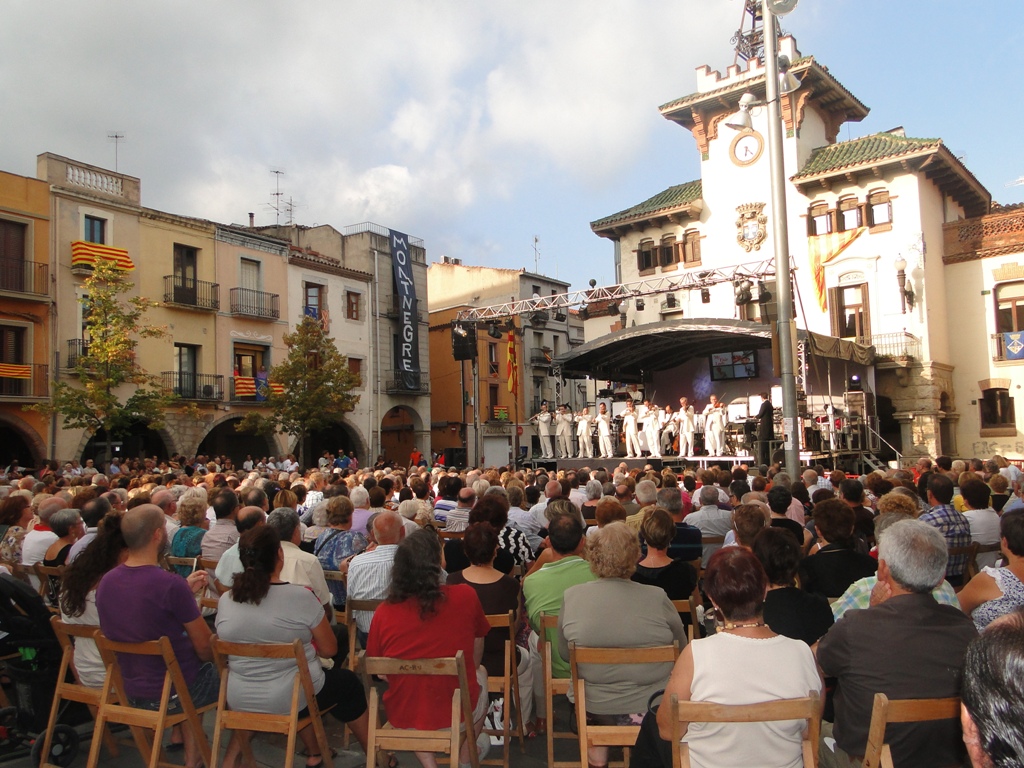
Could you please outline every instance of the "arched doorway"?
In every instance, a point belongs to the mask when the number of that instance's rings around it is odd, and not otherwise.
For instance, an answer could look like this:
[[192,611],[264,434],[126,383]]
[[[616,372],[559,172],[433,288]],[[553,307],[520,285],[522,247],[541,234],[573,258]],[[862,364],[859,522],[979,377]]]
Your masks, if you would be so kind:
[[236,467],[240,467],[245,459],[246,455],[251,455],[254,460],[278,454],[278,449],[271,437],[236,430],[236,425],[242,420],[242,416],[227,419],[215,425],[201,441],[197,450],[197,455],[215,456],[228,455]]
[[353,450],[361,461],[365,459],[366,449],[365,445],[355,429],[347,423],[339,422],[321,430],[316,431],[310,434],[307,445],[306,462],[307,466],[315,466],[320,456],[326,451],[336,455],[339,450],[347,453]]
[[157,456],[162,459],[169,457],[171,452],[162,435],[141,422],[137,422],[125,431],[110,438],[109,455],[106,455],[108,450],[108,437],[105,430],[100,429],[90,438],[83,449],[80,461],[84,463],[88,459],[93,459],[98,464],[115,457],[127,459]]
[[[418,434],[422,428],[422,420],[417,412],[406,406],[395,406],[385,413],[381,423],[381,449],[385,459],[401,464],[407,462],[412,451],[416,445]],[[376,457],[367,457],[367,464],[371,464],[375,461]]]
[[44,444],[41,438],[28,425],[4,418],[0,423],[0,468],[8,467],[15,458],[21,466],[31,468],[41,467],[46,457]]

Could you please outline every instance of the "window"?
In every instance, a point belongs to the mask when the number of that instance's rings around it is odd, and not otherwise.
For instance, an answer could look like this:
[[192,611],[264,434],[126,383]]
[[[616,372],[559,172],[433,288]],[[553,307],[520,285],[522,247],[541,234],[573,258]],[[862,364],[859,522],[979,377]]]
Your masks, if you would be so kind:
[[239,285],[242,289],[250,291],[261,291],[261,263],[257,260],[242,258],[240,261]]
[[196,305],[198,300],[197,287],[197,263],[198,249],[175,243],[173,253],[173,269],[174,273],[173,286],[173,300],[179,304]]
[[829,210],[826,203],[816,203],[810,207],[808,218],[809,236],[816,236],[830,233],[833,231],[832,222],[832,218],[833,211]]
[[874,231],[882,231],[891,229],[892,219],[891,201],[889,193],[884,190],[869,193],[867,206],[868,224]]
[[198,347],[193,345],[175,343],[174,348],[174,393],[185,398],[195,398],[197,393]]
[[266,348],[261,346],[236,344],[234,348],[234,376],[252,378],[258,375],[266,375],[266,370],[269,362]]
[[994,433],[985,434],[984,430],[996,430],[998,434],[1016,434],[1014,402],[1007,388],[990,388],[982,391],[982,397],[979,401],[982,432],[983,436],[993,436]]
[[862,208],[856,198],[847,198],[840,201],[838,205],[838,222],[840,231],[848,231],[855,230],[861,226],[862,220]]
[[996,331],[1002,333],[1024,331],[1024,282],[1016,282],[996,286],[995,291],[997,312],[996,317]]
[[83,238],[86,242],[90,242],[100,244],[105,244],[106,220],[95,216],[86,215],[84,218],[84,229]]
[[830,289],[830,306],[831,310],[833,335],[840,338],[870,339],[870,331],[868,296],[868,285],[864,284],[841,286]]
[[357,386],[362,386],[362,359],[349,357],[348,360],[348,368],[349,372],[358,378]]
[[685,233],[683,240],[677,247],[681,247],[682,251],[682,260],[685,266],[695,266],[701,264],[700,239],[700,233],[692,230]]
[[326,293],[326,286],[319,284],[307,282],[303,283],[304,297],[304,309],[303,314],[311,317],[315,319],[319,319],[321,311],[325,307]]
[[679,259],[679,253],[675,246],[676,242],[675,236],[667,236],[661,239],[660,254],[660,265],[663,267],[669,267],[678,263]]
[[639,244],[637,251],[637,270],[642,273],[648,271],[654,270],[656,266],[657,254],[653,240],[645,240]]
[[[10,326],[0,326],[0,363],[18,364],[22,365],[26,363],[26,329],[22,327]],[[0,378],[0,395],[20,396],[29,394],[30,380],[18,378]]]
[[0,219],[0,259],[24,261],[26,254],[27,224]]
[[489,399],[489,403],[488,414],[489,418],[497,418],[497,411],[499,403],[499,387],[495,384],[491,384],[488,389]]
[[346,315],[347,319],[358,321],[360,318],[360,294],[352,291],[346,291]]
[[489,375],[494,376],[498,376],[497,344],[491,341],[488,345],[488,355]]

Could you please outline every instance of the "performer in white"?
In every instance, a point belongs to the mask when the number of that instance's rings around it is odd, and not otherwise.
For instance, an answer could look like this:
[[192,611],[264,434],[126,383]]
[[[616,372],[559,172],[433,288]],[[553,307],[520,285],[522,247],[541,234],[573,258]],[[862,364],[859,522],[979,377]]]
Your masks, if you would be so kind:
[[724,404],[719,401],[716,395],[711,394],[709,403],[702,412],[705,417],[705,438],[708,455],[713,456],[723,456],[724,444],[724,434],[726,423],[726,415]]
[[695,429],[695,415],[693,406],[689,405],[687,397],[680,397],[680,403],[679,410],[677,414],[677,420],[679,428],[679,443],[678,458],[682,458],[688,456],[693,455],[694,435]]
[[663,455],[671,452],[673,444],[678,428],[678,423],[674,412],[671,405],[666,405],[662,411],[660,419],[661,429],[660,447]]
[[555,417],[557,446],[559,458],[571,458],[572,454],[571,437],[572,432],[573,416],[565,405],[559,405]]
[[602,402],[599,406],[599,410],[596,419],[598,430],[600,452],[601,458],[613,458],[614,456],[611,438],[611,417],[607,410],[606,404]]
[[591,428],[594,417],[589,414],[589,408],[585,407],[576,415],[577,429],[577,435],[579,443],[579,447],[578,458],[593,458],[593,445],[591,432]]
[[550,427],[552,418],[547,402],[541,403],[541,411],[530,418],[530,421],[536,421],[538,434],[541,446],[542,458],[547,459],[554,458],[553,444]]
[[627,458],[639,458],[641,454],[641,448],[638,436],[638,417],[632,400],[628,400],[626,409],[623,414],[623,427],[626,443]]
[[660,445],[661,415],[661,411],[655,403],[648,404],[648,412],[645,420],[644,429],[651,458],[661,458]]

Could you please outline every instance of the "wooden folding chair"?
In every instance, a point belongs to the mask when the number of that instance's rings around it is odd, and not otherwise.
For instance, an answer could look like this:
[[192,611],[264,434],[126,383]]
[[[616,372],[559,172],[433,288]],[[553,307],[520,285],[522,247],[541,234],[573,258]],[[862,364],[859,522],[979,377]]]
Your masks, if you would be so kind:
[[978,572],[977,557],[980,545],[976,543],[971,543],[970,545],[959,547],[949,547],[947,556],[951,559],[955,557],[966,556],[966,561],[961,584],[954,588],[956,592],[960,592],[969,580],[971,571]]
[[449,531],[442,529],[437,532],[443,541],[452,540],[462,540],[465,535],[465,530],[459,531]]
[[904,723],[943,720],[956,720],[958,727],[961,709],[959,697],[923,699],[889,699],[885,694],[876,693],[874,697],[867,744],[862,768],[893,768],[893,761],[889,744],[885,743],[885,734],[887,723]]
[[508,637],[505,641],[504,672],[503,676],[488,676],[487,693],[501,693],[504,699],[503,708],[503,720],[501,730],[484,728],[488,735],[501,735],[503,740],[502,757],[481,760],[482,765],[498,765],[508,768],[510,745],[512,734],[510,711],[514,702],[516,732],[520,740],[521,752],[525,753],[525,740],[515,643],[516,613],[510,610],[507,614],[487,615],[487,620],[492,628],[502,628],[507,630]]
[[[57,615],[51,618],[51,624],[62,649],[62,656],[48,722],[42,743],[40,768],[48,768],[50,764],[48,760],[54,745],[54,737],[62,701],[74,701],[84,704],[95,719],[100,701],[101,689],[82,685],[73,662],[75,643],[81,640],[94,641],[100,627],[93,625],[66,624]],[[109,729],[103,728],[103,743],[112,757],[118,757],[119,751],[116,742]],[[70,670],[73,682],[67,679]]]
[[348,651],[347,664],[350,670],[359,673],[359,658],[357,650],[358,643],[357,632],[357,626],[353,612],[358,611],[369,611],[374,612],[384,601],[383,599],[375,600],[359,600],[347,598],[343,622],[346,624],[348,639]]
[[[99,633],[94,637],[107,670],[106,678],[101,692],[87,768],[97,768],[103,732],[108,722],[128,725],[149,768],[168,766],[181,767],[161,760],[163,731],[180,723],[190,729],[204,764],[211,765],[211,747],[202,726],[201,715],[217,706],[213,702],[198,709],[193,704],[169,638],[165,636],[157,640],[138,643],[113,642]],[[130,706],[117,654],[140,655],[162,658],[165,666],[164,680],[158,711]],[[177,696],[182,710],[176,713],[168,712],[172,686]],[[151,741],[145,730],[154,731]]]
[[580,673],[579,664],[597,665],[646,664],[661,663],[674,664],[679,654],[678,641],[671,645],[635,648],[600,648],[579,646],[573,641],[570,645],[570,666],[572,683],[574,687],[578,737],[582,764],[586,758],[590,747],[622,747],[624,755],[622,763],[607,763],[610,765],[629,767],[629,750],[636,742],[640,729],[640,725],[589,725],[587,721],[585,680]]
[[724,722],[735,723],[768,722],[803,719],[807,720],[807,727],[802,740],[802,761],[804,768],[816,768],[818,764],[818,752],[821,717],[821,697],[817,696],[777,700],[745,705],[726,705],[708,702],[679,701],[677,695],[671,694],[670,701],[672,720],[672,732],[673,768],[690,768],[689,747],[683,740],[682,723],[699,722]]
[[[466,661],[461,650],[453,658],[404,660],[379,657],[364,657],[363,662],[365,674],[386,676],[411,675],[454,676],[460,682],[451,699],[451,726],[438,730],[403,729],[381,724],[379,695],[376,687],[370,686],[369,721],[366,755],[366,768],[375,768],[379,750],[439,752],[448,754],[451,768],[458,768],[461,739],[466,736],[472,768],[479,768],[480,764],[475,735]],[[481,696],[487,696],[486,691],[480,691]]]
[[39,562],[33,565],[33,570],[39,581],[38,590],[40,596],[51,612],[59,615],[59,594],[66,566],[46,566]]
[[978,562],[978,556],[984,554],[1001,553],[1001,543],[987,545],[973,544],[976,548],[974,552],[974,556],[969,559],[964,579],[965,583],[971,579],[979,573],[981,568]]
[[[211,768],[218,768],[221,742],[225,728],[234,731],[238,745],[248,762],[255,764],[250,742],[253,731],[286,735],[285,768],[293,768],[298,732],[312,725],[323,762],[329,768],[333,766],[332,754],[316,699],[303,644],[298,638],[290,644],[262,644],[227,642],[214,635],[211,641],[215,662],[220,673],[220,688],[213,736]],[[280,714],[258,713],[229,709],[226,702],[228,690],[229,656],[265,659],[293,659],[298,667],[292,688],[291,706],[288,713]],[[307,716],[300,719],[301,705],[300,692],[306,699]],[[234,761],[225,759],[223,765],[232,765]],[[229,756],[234,757],[230,748]]]
[[691,642],[702,637],[700,630],[700,622],[697,609],[701,599],[699,589],[695,588],[693,592],[687,600],[675,600],[671,601],[674,607],[679,614],[684,614],[689,616],[689,626],[687,627],[688,641]]
[[184,557],[166,556],[165,560],[168,570],[172,570],[177,567],[187,568],[190,572],[194,572],[197,568],[199,558],[195,557]]
[[548,768],[578,768],[582,759],[574,761],[554,761],[554,740],[559,739],[576,741],[578,736],[570,730],[557,731],[554,710],[554,695],[567,695],[571,686],[571,678],[553,678],[552,654],[556,652],[551,637],[552,633],[557,634],[558,616],[541,613],[540,619],[541,631],[538,643],[542,666],[540,671],[543,675],[547,724],[546,731]]

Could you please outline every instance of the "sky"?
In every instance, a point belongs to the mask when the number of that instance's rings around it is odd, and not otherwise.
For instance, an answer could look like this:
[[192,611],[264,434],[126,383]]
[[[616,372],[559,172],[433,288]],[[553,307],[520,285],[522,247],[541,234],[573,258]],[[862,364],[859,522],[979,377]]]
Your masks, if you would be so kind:
[[[292,0],[277,3],[264,0],[4,0],[4,24],[0,26],[0,170],[34,177],[36,155],[47,151],[113,170],[141,177],[143,206],[228,223],[275,223],[274,200],[291,201],[295,223],[338,227],[369,221],[424,239],[429,262],[448,255],[471,265],[535,269],[583,288],[591,277],[603,285],[613,282],[613,245],[591,233],[589,222],[635,204],[672,185],[700,177],[700,157],[690,133],[660,117],[657,106],[697,90],[695,68],[705,64],[722,71],[734,61],[731,39],[742,18],[743,0]],[[804,55],[812,55],[872,110],[865,121],[842,128],[841,141],[904,125],[908,136],[940,137],[1002,204],[1024,201],[1024,185],[1006,186],[1024,175],[1019,85],[1024,37],[1024,4],[1018,0],[803,0],[782,22]]]

